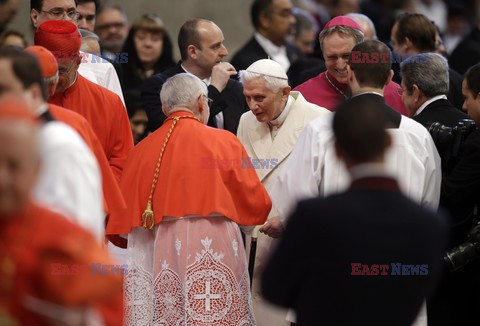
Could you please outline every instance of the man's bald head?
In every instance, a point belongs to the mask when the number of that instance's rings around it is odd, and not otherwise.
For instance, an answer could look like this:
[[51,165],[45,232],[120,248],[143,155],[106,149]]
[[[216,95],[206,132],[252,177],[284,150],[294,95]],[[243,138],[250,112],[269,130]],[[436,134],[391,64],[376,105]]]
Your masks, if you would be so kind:
[[37,124],[34,116],[27,108],[27,104],[16,98],[4,97],[0,99],[0,218],[7,218],[21,212],[26,206],[28,202],[39,172],[40,162],[37,140],[38,136],[37,131]]

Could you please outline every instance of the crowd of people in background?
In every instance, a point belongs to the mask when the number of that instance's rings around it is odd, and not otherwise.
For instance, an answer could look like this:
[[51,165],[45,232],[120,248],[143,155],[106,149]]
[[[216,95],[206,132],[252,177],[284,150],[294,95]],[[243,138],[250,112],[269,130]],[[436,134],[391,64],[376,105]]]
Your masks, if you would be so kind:
[[[407,0],[403,1],[253,0],[249,9],[253,33],[233,54],[226,47],[223,28],[207,17],[186,17],[177,35],[173,35],[162,13],[147,13],[135,18],[113,0],[30,0],[33,45],[23,33],[9,28],[19,7],[19,0],[0,0],[0,267],[0,325],[14,325],[328,325],[374,325],[461,326],[480,325],[480,213],[480,55],[480,5],[477,1]],[[174,48],[178,47],[180,59],[174,59]]]

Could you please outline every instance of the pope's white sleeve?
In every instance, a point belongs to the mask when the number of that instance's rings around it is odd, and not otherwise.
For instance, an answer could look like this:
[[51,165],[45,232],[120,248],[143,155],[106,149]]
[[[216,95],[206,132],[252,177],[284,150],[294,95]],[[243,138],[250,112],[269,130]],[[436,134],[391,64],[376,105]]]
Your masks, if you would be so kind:
[[422,196],[422,206],[437,210],[439,205],[441,188],[441,159],[432,138],[428,132],[425,133],[424,141],[425,147],[427,150],[428,155],[425,164],[426,174],[425,185],[424,190]]
[[[43,205],[60,213],[91,232],[99,240],[103,239],[105,217],[103,207],[103,199],[101,175],[97,161],[93,154],[78,134],[71,130],[69,135],[61,134],[67,136],[74,134],[75,138],[73,142],[58,139],[51,144],[45,138],[41,140],[42,154],[42,166],[39,179],[34,190],[34,197]],[[52,137],[48,133],[45,137]]]
[[274,208],[284,220],[292,213],[292,212],[299,200],[307,198],[315,197],[319,195],[319,187],[321,180],[321,171],[322,169],[320,156],[323,155],[320,143],[318,139],[319,135],[315,128],[308,124],[301,133],[294,148],[283,166],[273,186],[270,194]]

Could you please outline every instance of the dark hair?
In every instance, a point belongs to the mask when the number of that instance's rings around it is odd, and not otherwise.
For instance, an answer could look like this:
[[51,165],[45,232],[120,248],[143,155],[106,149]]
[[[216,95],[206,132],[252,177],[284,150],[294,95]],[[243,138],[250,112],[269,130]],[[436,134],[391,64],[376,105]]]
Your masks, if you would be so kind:
[[0,46],[2,46],[6,39],[10,36],[16,36],[22,39],[23,43],[24,43],[24,47],[26,47],[28,46],[27,41],[24,35],[21,33],[15,30],[8,30],[6,31],[0,35]]
[[[30,0],[30,9],[35,9],[37,11],[41,11],[42,9],[44,0]],[[75,7],[78,3],[78,0],[74,0],[75,4]]]
[[250,12],[251,16],[251,20],[253,25],[256,30],[260,27],[260,16],[263,14],[269,13],[269,11],[271,7],[273,1],[271,0],[256,0],[252,3]]
[[386,148],[386,116],[383,107],[379,102],[373,101],[367,97],[355,97],[350,100],[344,102],[338,106],[333,119],[333,130],[335,137],[337,146],[343,150],[349,157],[357,163],[365,163],[383,154]]
[[193,45],[198,48],[201,49],[200,39],[198,31],[198,24],[202,21],[207,21],[199,18],[195,18],[186,21],[181,27],[179,32],[178,39],[178,44],[182,60],[188,60],[188,46]]
[[130,30],[123,47],[122,53],[128,53],[128,62],[122,64],[122,84],[124,93],[132,93],[136,92],[144,80],[143,72],[145,71],[145,67],[141,62],[136,49],[134,40],[135,34],[139,31],[145,31],[160,35],[162,36],[163,44],[162,52],[153,67],[154,73],[162,72],[174,65],[173,56],[173,48],[171,40],[165,29],[162,21],[158,16],[151,14],[146,14],[136,21]]
[[377,40],[366,40],[355,45],[350,54],[348,64],[355,73],[355,76],[358,82],[361,87],[370,87],[383,88],[387,82],[390,72],[392,60],[392,55],[390,49],[383,43]]
[[95,6],[95,11],[97,11],[99,9],[100,5],[100,1],[98,0],[76,0],[78,6],[78,4],[80,4],[92,2],[94,2]]
[[48,97],[40,65],[37,59],[34,55],[20,49],[13,47],[5,46],[7,47],[0,47],[0,59],[5,59],[11,62],[12,69],[15,75],[22,84],[23,88],[26,89],[30,87],[34,84],[39,84],[43,99],[46,101]]
[[469,90],[474,98],[478,97],[477,96],[480,91],[480,63],[478,63],[469,68],[465,74],[465,79]]
[[436,30],[434,25],[428,18],[421,14],[413,13],[404,13],[396,19],[397,28],[395,36],[396,40],[399,44],[404,44],[406,37],[410,40],[417,50],[421,52],[435,52],[436,48]]

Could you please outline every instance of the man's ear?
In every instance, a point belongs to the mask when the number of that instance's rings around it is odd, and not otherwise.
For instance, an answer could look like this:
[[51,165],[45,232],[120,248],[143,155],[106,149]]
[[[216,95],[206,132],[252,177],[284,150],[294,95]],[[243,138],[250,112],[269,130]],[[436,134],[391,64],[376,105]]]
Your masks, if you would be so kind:
[[355,77],[354,72],[351,68],[351,66],[347,64],[347,79],[349,84],[353,81]]
[[35,28],[38,28],[38,20],[39,12],[35,9],[31,9],[30,15],[32,23]]
[[194,45],[190,45],[187,47],[187,51],[188,57],[193,59],[196,60],[198,55],[197,53],[197,49]]
[[259,14],[259,26],[260,28],[264,28],[266,29],[270,25],[271,19],[267,13],[266,12]]
[[286,102],[288,99],[288,97],[290,93],[291,89],[291,87],[289,86],[287,86],[282,89],[282,97]]
[[405,39],[404,43],[403,43],[405,47],[405,51],[403,52],[410,53],[411,53],[413,48],[414,48],[414,46],[411,40],[407,37],[405,37]]
[[203,98],[203,96],[200,96],[197,100],[198,107],[198,111],[201,115],[205,109],[205,102]]
[[412,89],[412,95],[413,95],[415,100],[418,100],[420,98],[421,92],[419,88],[416,84],[413,84]]

